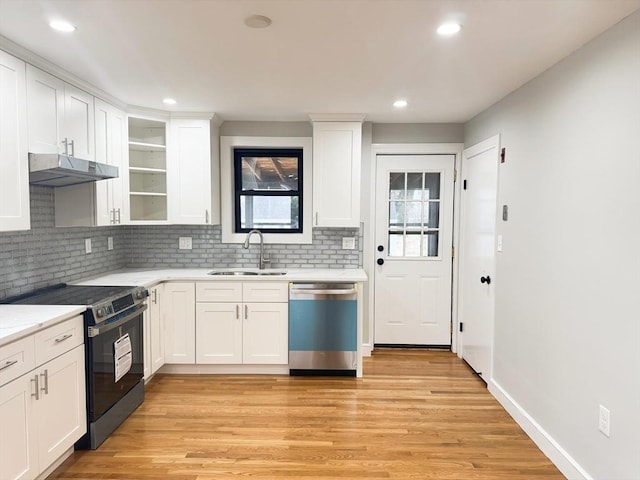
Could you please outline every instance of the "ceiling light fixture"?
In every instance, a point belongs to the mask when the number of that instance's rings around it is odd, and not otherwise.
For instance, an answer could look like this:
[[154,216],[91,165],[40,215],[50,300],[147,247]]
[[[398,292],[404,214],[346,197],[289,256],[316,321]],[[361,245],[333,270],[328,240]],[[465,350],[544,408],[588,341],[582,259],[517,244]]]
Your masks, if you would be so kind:
[[262,15],[250,15],[244,19],[244,23],[247,27],[254,28],[265,28],[271,25],[272,21],[270,18]]
[[398,100],[394,102],[393,105],[396,108],[403,108],[407,106],[408,104],[409,103],[405,100]]
[[73,32],[77,29],[75,26],[68,22],[61,20],[54,20],[49,23],[49,26],[53,29],[57,31],[69,33],[69,32]]
[[164,98],[163,101],[164,104],[169,105],[175,105],[177,103],[175,99],[169,98]]
[[439,26],[437,30],[437,33],[441,35],[446,36],[453,35],[457,33],[461,30],[461,25],[456,23],[444,23]]

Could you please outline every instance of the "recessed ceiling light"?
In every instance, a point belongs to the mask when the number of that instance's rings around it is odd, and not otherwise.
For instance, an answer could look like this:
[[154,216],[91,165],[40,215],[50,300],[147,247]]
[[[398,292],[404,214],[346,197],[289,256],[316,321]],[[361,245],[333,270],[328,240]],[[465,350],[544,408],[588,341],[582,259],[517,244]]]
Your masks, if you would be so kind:
[[444,23],[439,26],[437,30],[437,33],[444,36],[453,35],[457,33],[461,30],[461,25],[456,23]]
[[407,106],[408,104],[409,103],[405,100],[398,100],[394,102],[393,105],[396,108],[403,108]]
[[62,32],[72,32],[76,30],[77,29],[75,26],[68,22],[60,20],[54,20],[49,23],[49,24],[52,29]]
[[177,103],[175,99],[169,98],[164,98],[163,101],[164,104],[169,105],[175,105]]
[[251,15],[246,17],[244,21],[245,25],[251,28],[265,28],[271,25],[272,21],[270,18],[262,15]]

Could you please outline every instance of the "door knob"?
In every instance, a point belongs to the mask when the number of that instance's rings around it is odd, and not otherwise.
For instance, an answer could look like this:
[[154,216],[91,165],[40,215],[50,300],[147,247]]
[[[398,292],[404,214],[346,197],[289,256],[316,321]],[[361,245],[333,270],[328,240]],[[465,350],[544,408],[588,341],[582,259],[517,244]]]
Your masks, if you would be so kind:
[[491,282],[491,280],[490,276],[487,275],[486,277],[482,276],[480,280],[482,284],[486,283],[488,286]]
[[377,260],[377,264],[379,265],[383,265],[384,263],[384,259],[380,258],[378,259]]

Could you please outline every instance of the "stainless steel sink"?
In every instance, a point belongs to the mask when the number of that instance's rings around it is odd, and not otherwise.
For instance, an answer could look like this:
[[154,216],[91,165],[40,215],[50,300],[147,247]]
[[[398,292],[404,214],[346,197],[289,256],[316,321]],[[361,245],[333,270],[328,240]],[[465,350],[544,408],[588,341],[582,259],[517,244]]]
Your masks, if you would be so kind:
[[223,276],[274,276],[285,275],[287,271],[273,270],[266,270],[262,271],[256,270],[215,270],[207,273],[208,275]]

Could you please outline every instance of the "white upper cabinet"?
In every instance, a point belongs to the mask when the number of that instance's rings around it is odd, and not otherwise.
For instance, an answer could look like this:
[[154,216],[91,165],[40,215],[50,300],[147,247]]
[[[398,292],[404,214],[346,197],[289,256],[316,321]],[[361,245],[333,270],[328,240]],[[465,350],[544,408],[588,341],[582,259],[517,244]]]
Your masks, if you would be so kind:
[[31,65],[27,65],[27,88],[29,151],[36,153],[62,153],[89,160],[94,160],[95,156],[94,131],[94,101],[93,96]]
[[361,142],[362,128],[362,122],[332,121],[313,121],[313,208],[314,212],[313,225],[324,227],[359,227],[360,221]]
[[170,123],[170,147],[167,151],[168,171],[168,190],[170,210],[170,222],[174,224],[211,224],[212,208],[211,167],[210,121],[198,119],[172,119]]
[[30,215],[28,173],[27,105],[25,71],[25,63],[18,59],[0,50],[0,172],[0,231],[28,230],[30,226]]
[[97,98],[95,98],[95,141],[96,161],[118,167],[118,178],[96,182],[96,224],[100,226],[119,224],[124,223],[123,217],[124,211],[123,202],[123,178],[126,174],[125,162],[127,143],[127,119],[125,113],[113,106]]

